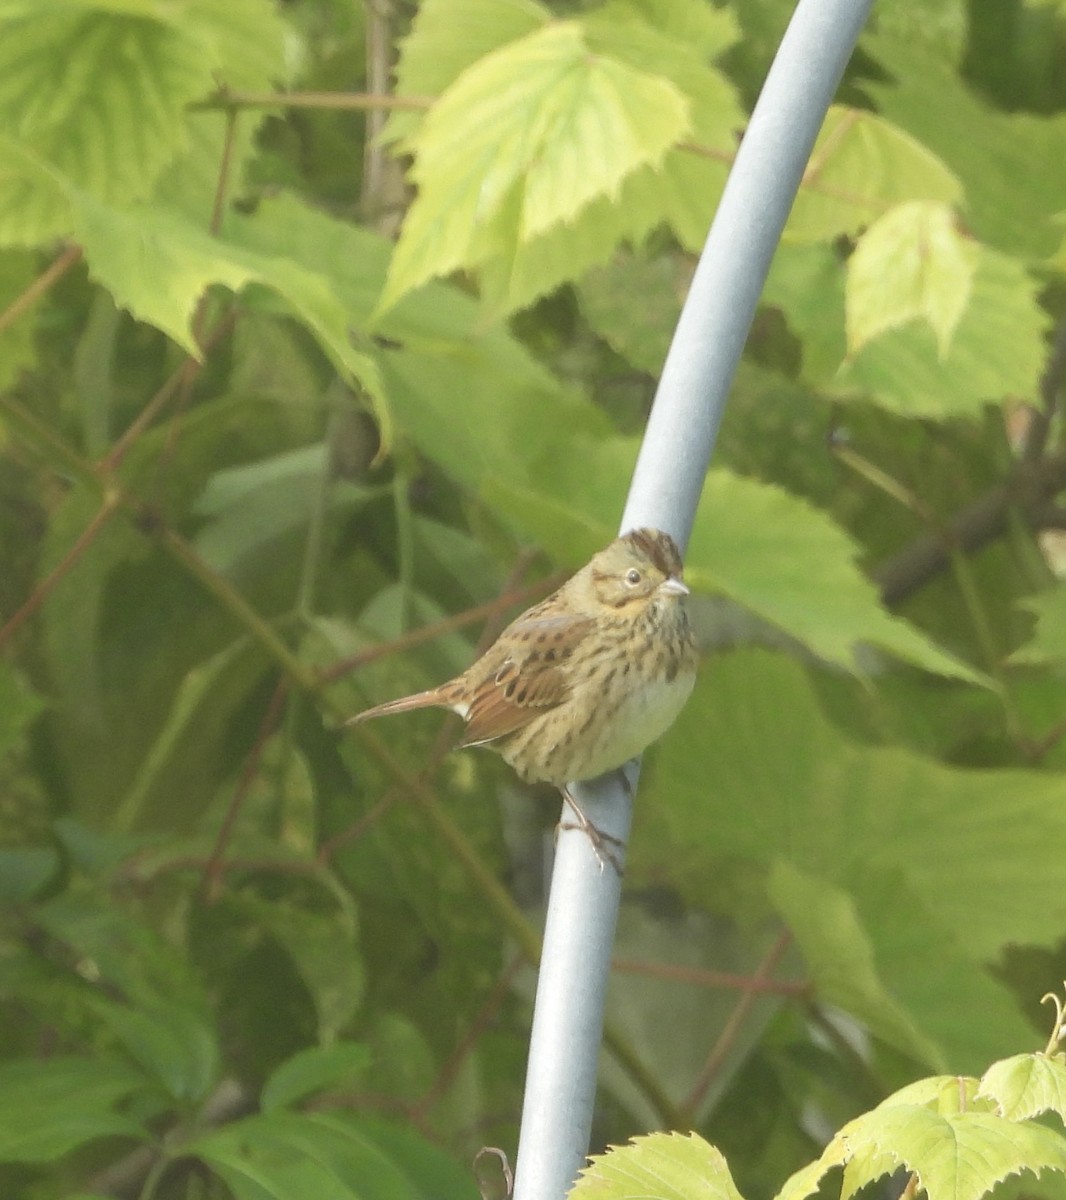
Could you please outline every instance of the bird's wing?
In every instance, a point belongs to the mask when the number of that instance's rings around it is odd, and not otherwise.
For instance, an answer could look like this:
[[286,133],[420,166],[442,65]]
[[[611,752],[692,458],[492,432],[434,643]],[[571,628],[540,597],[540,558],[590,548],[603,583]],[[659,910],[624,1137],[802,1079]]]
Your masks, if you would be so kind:
[[466,729],[460,745],[475,745],[490,742],[520,729],[530,721],[562,703],[570,695],[569,668],[574,651],[594,626],[593,618],[562,614],[553,616],[528,615],[520,618],[506,630],[494,648],[498,653],[488,652],[480,664],[479,676],[469,681],[472,691]]

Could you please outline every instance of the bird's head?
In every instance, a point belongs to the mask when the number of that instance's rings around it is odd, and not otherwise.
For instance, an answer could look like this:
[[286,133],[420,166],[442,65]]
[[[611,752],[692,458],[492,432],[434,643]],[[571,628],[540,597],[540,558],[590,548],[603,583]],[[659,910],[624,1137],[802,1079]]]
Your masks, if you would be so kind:
[[669,535],[659,530],[641,528],[622,535],[593,557],[587,567],[589,583],[596,601],[615,612],[639,611],[655,600],[664,599],[676,600],[688,594],[689,589],[682,581],[682,562],[677,546]]

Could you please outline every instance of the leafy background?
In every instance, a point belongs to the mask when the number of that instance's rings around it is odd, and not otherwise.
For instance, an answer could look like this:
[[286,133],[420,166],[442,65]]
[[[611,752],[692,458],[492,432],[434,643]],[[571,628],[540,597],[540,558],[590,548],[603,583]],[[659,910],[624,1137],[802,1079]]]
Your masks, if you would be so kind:
[[[15,1197],[473,1197],[477,1149],[515,1146],[537,942],[558,798],[521,789],[492,755],[446,755],[450,731],[425,714],[343,733],[344,715],[457,672],[503,621],[612,536],[679,304],[748,114],[791,8],[784,0],[614,0],[585,4],[466,0],[360,5],[351,0],[2,0],[0,26],[0,1194]],[[990,1060],[1045,1043],[1037,999],[1066,973],[1066,658],[1063,542],[1066,211],[1066,10],[1060,0],[884,0],[863,38],[804,178],[733,392],[687,560],[706,659],[693,702],[646,762],[626,886],[596,1123],[596,1149],[654,1127],[697,1131],[722,1150],[743,1193],[769,1196],[848,1119],[929,1072],[980,1073]],[[486,1195],[501,1187],[496,1159],[480,1160]]]

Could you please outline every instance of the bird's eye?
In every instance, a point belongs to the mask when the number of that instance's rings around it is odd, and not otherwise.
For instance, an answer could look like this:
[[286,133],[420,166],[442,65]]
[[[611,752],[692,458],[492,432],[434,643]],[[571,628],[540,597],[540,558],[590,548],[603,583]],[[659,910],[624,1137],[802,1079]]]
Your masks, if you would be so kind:
[[626,572],[625,581],[631,586],[635,586],[642,582],[642,574],[637,568],[631,568]]

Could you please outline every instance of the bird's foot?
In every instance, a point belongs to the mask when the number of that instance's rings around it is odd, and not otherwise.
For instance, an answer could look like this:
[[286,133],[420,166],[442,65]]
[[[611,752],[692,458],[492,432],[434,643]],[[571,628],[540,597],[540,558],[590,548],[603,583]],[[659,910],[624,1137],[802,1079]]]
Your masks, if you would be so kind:
[[624,850],[626,844],[623,840],[605,832],[590,820],[567,789],[563,789],[563,797],[577,818],[574,822],[560,821],[558,830],[573,828],[580,829],[588,837],[600,867],[601,875],[608,862],[621,878],[624,874],[620,859],[611,846]]

